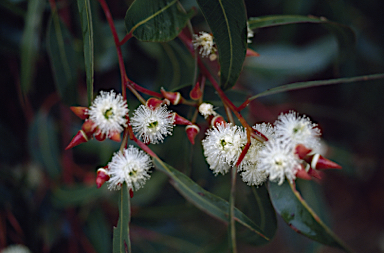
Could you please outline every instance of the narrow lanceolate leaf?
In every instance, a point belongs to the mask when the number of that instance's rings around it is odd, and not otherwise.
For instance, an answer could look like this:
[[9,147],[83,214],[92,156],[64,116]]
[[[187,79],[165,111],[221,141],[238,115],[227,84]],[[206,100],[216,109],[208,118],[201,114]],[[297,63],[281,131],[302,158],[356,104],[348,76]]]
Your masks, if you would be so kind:
[[200,8],[211,30],[218,49],[220,68],[220,87],[225,90],[234,86],[241,72],[246,53],[247,45],[247,24],[246,11],[244,3],[242,0],[197,0]]
[[194,11],[190,11],[189,13],[185,13],[178,5],[178,0],[135,0],[127,11],[125,18],[125,25],[128,33],[133,33],[133,36],[142,41],[161,42],[169,41],[175,38],[185,26],[190,17],[194,14]]
[[269,191],[272,203],[276,211],[293,230],[311,239],[319,242],[323,244],[339,248],[347,252],[351,252],[345,244],[326,226],[307,204],[302,198],[298,191],[296,190],[294,185],[290,183],[286,180],[281,186],[275,183],[269,183]]
[[28,8],[27,13],[25,19],[25,26],[21,42],[21,87],[23,92],[26,93],[30,90],[33,79],[33,76],[35,68],[35,62],[37,58],[39,47],[39,35],[41,24],[42,16],[45,4],[45,0],[29,0],[28,3]]
[[93,98],[93,93],[94,71],[94,48],[92,15],[91,9],[90,0],[77,0],[81,20],[83,39],[84,58],[86,74],[87,82],[87,86],[88,102],[90,106]]
[[[218,219],[228,223],[229,219],[229,203],[221,198],[205,190],[184,174],[175,169],[169,165],[158,159],[154,160],[155,167],[166,174],[172,179],[171,183],[180,194],[189,201],[197,207],[208,214]],[[249,218],[246,215],[236,208],[234,215],[236,221],[243,225],[255,233],[263,240],[267,242],[269,238],[263,234],[258,226]]]
[[284,25],[288,24],[305,23],[316,23],[320,24],[333,33],[337,38],[339,43],[339,47],[344,51],[350,49],[355,43],[355,34],[353,30],[349,27],[345,25],[338,23],[330,21],[323,17],[306,16],[294,15],[277,15],[273,16],[266,16],[251,18],[248,20],[250,29],[254,29],[268,27]]
[[249,98],[249,100],[252,100],[257,98],[288,91],[296,90],[300,89],[320,86],[338,84],[352,83],[356,82],[373,80],[380,79],[384,79],[384,73],[380,73],[382,74],[375,74],[363,76],[352,77],[340,78],[336,79],[322,80],[302,82],[298,82],[280,86],[273,88],[267,90]]
[[[265,183],[257,188],[256,186],[249,187],[250,191],[247,195],[247,200],[248,200],[244,206],[244,210],[247,215],[257,224],[265,236],[271,239],[273,238],[277,229],[277,224],[276,213],[271,202],[267,188]],[[239,238],[246,242],[250,244],[259,246],[265,244],[266,242],[265,240],[261,240],[262,238],[257,236],[249,231],[244,232],[239,234]]]
[[56,88],[61,98],[66,104],[70,105],[76,103],[76,92],[77,70],[76,52],[74,48],[74,40],[67,28],[58,16],[57,12],[53,12],[49,23],[46,40],[49,56],[54,74]]
[[124,183],[120,191],[118,203],[119,213],[119,218],[117,226],[113,228],[113,253],[126,253],[131,252],[130,240],[129,235],[130,211],[130,201],[129,190],[126,183]]

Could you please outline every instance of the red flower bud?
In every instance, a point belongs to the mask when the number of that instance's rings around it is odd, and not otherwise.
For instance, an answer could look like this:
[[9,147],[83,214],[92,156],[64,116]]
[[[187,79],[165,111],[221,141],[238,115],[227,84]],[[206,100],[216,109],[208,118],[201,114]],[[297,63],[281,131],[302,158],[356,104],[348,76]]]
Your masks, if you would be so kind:
[[320,170],[327,169],[339,169],[343,168],[339,165],[329,160],[318,154],[316,154],[312,157],[311,166],[314,169]]
[[96,128],[94,122],[90,120],[88,120],[84,122],[82,126],[82,129],[87,136],[88,138],[92,138],[91,137],[96,130]]
[[179,115],[175,112],[174,113],[173,111],[172,116],[174,120],[174,124],[179,125],[192,125],[192,123],[190,121]]
[[200,84],[201,83],[197,82],[194,87],[190,92],[189,94],[190,98],[194,100],[198,100],[202,96],[202,92],[200,88]]
[[153,98],[149,98],[146,102],[147,107],[150,108],[154,108],[154,109],[163,104],[164,104],[165,101],[155,98],[151,97]]
[[190,142],[193,144],[196,142],[194,141],[196,136],[199,132],[200,130],[198,126],[196,125],[189,125],[187,126],[186,126],[185,130],[187,134],[187,136]]
[[110,138],[112,140],[117,142],[121,142],[121,137],[120,133],[117,132],[113,134],[112,135]]
[[86,134],[85,134],[83,130],[80,130],[73,138],[69,144],[65,149],[66,150],[67,150],[76,146],[80,144],[88,141],[89,139]]
[[298,178],[300,178],[306,180],[311,180],[312,178],[308,173],[305,168],[304,169],[302,165],[302,168],[297,171],[296,176]]
[[165,98],[169,100],[173,105],[175,105],[179,104],[182,99],[182,97],[180,93],[178,92],[169,92],[165,91],[162,87],[161,90],[161,92],[164,97]]
[[87,114],[88,110],[88,108],[86,107],[82,107],[78,106],[78,107],[73,106],[69,108],[74,112],[74,114],[77,116],[81,119],[83,120],[87,119],[89,115]]
[[212,127],[216,127],[217,124],[221,124],[226,123],[226,122],[222,116],[218,115],[214,117],[213,117],[211,121],[211,125]]
[[98,189],[99,188],[104,184],[104,183],[110,179],[110,176],[109,176],[107,171],[103,168],[99,168],[97,171],[96,184]]
[[251,49],[248,48],[246,52],[246,57],[256,57],[260,56],[260,54]]
[[133,198],[134,194],[133,190],[130,188],[129,190],[130,198]]
[[100,132],[96,133],[98,134],[94,134],[96,135],[94,136],[96,140],[100,141],[104,141],[106,139],[106,135],[104,133]]
[[307,148],[303,145],[302,144],[298,144],[295,148],[295,153],[297,154],[300,159],[304,159],[312,150]]

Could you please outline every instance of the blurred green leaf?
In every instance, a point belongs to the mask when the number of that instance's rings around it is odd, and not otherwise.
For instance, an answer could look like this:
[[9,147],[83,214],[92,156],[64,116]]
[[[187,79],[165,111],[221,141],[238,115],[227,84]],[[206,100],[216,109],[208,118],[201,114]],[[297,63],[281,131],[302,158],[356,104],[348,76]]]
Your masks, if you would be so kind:
[[324,80],[313,81],[303,82],[298,82],[290,84],[280,86],[275,88],[269,89],[256,95],[249,98],[249,100],[252,100],[257,98],[266,96],[287,91],[295,90],[300,89],[327,85],[340,84],[357,82],[362,81],[366,81],[378,79],[384,79],[384,74],[375,74],[371,75],[361,76],[355,77],[351,77],[334,79]]
[[347,252],[351,252],[345,244],[327,227],[313,211],[303,199],[297,190],[296,190],[294,185],[285,180],[283,184],[279,185],[276,183],[269,183],[269,191],[272,203],[277,213],[279,213],[284,220],[293,230],[311,239],[319,242],[323,244],[339,248]]
[[262,28],[289,24],[306,23],[317,23],[322,25],[336,36],[338,40],[340,49],[345,50],[351,49],[355,45],[356,39],[354,31],[348,26],[338,23],[330,21],[323,17],[306,16],[294,15],[273,15],[275,16],[270,16],[254,17],[249,19],[249,28],[252,29]]
[[129,234],[129,228],[131,211],[129,191],[127,184],[124,183],[121,188],[118,202],[119,214],[119,218],[117,226],[113,228],[113,253],[131,252],[131,248]]
[[135,0],[127,11],[125,18],[125,25],[128,33],[132,33],[136,38],[142,41],[161,42],[169,41],[175,38],[185,26],[188,20],[194,15],[194,11],[192,10],[186,13],[178,6],[178,0]]
[[67,105],[71,105],[75,104],[76,100],[77,63],[76,58],[76,52],[74,48],[74,40],[70,33],[58,16],[57,12],[53,12],[49,23],[46,40],[47,42],[47,48],[51,62],[52,67],[54,74],[55,82],[57,90],[61,98]]
[[[270,199],[269,194],[267,188],[265,184],[258,187],[251,186],[253,187],[245,186],[250,189],[249,193],[244,204],[244,210],[247,215],[259,226],[264,235],[271,239],[273,238],[277,229],[277,223],[276,214]],[[261,240],[261,238],[256,236],[248,231],[242,234],[239,233],[239,237],[241,237],[247,242],[251,244],[260,246],[261,245],[267,243],[265,240]]]
[[91,202],[101,197],[104,193],[103,189],[99,189],[94,185],[92,186],[80,185],[81,184],[73,186],[65,186],[56,188],[53,190],[52,201],[57,207],[67,207],[80,206]]
[[87,81],[87,88],[88,100],[89,106],[93,99],[93,93],[94,71],[94,46],[93,27],[91,7],[90,0],[77,0],[81,21],[82,30],[83,38],[84,58],[85,66]]
[[28,0],[28,6],[27,13],[25,19],[25,26],[22,38],[21,45],[21,87],[23,92],[26,93],[31,89],[31,85],[34,79],[33,78],[35,66],[35,62],[37,58],[39,49],[39,40],[41,24],[42,16],[44,10],[45,2],[47,1],[41,0]]
[[28,145],[29,151],[34,159],[38,162],[43,165],[48,174],[52,179],[56,179],[60,176],[61,170],[60,154],[58,137],[54,125],[52,118],[46,113],[40,110],[36,115],[30,127],[28,134]]
[[[154,159],[154,163],[156,168],[162,171],[168,175],[172,179],[171,183],[180,194],[189,201],[197,207],[208,214],[221,220],[227,223],[229,217],[228,213],[229,209],[229,203],[221,198],[207,191],[194,182],[189,177],[170,166],[165,163],[159,159]],[[266,241],[269,241],[269,238],[263,234],[258,226],[243,213],[235,207],[235,220],[255,233],[261,238]]]
[[97,210],[92,210],[87,218],[87,227],[88,233],[87,233],[91,243],[96,251],[100,253],[110,252],[112,245],[111,237],[110,228],[105,215],[100,209],[95,209]]
[[197,0],[200,8],[211,30],[218,49],[220,67],[220,84],[222,89],[226,90],[234,86],[241,72],[247,49],[247,22],[245,5],[243,1],[223,0]]

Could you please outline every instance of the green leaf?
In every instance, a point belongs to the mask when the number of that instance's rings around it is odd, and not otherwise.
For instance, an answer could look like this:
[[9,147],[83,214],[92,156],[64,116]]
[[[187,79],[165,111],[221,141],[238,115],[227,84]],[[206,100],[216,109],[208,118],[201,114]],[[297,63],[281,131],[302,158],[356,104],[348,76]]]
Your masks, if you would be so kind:
[[298,191],[295,189],[294,185],[285,180],[285,181],[281,186],[276,183],[269,183],[269,191],[272,203],[276,211],[293,230],[311,239],[319,242],[323,244],[339,248],[344,250],[347,252],[352,252],[348,248],[319,218],[302,198]]
[[47,48],[53,71],[55,80],[56,88],[61,98],[67,105],[71,105],[75,104],[76,100],[77,65],[76,56],[76,52],[74,48],[74,40],[70,33],[64,24],[60,19],[57,12],[53,12],[49,23],[46,40],[47,42]]
[[75,185],[72,186],[59,187],[53,190],[52,201],[57,207],[71,207],[84,205],[93,201],[101,197],[104,193],[103,189],[99,189],[95,186]]
[[48,174],[52,179],[56,179],[60,176],[61,172],[61,165],[60,158],[59,143],[57,133],[52,118],[43,111],[39,111],[36,115],[29,129],[28,136],[28,147],[31,154],[35,161],[40,163],[48,173]]
[[181,31],[185,26],[189,18],[193,16],[194,11],[192,10],[186,14],[178,5],[178,0],[135,0],[127,11],[125,18],[125,25],[128,33],[132,33],[136,38],[142,41],[163,42],[174,39]]
[[357,82],[362,81],[366,81],[378,79],[382,79],[384,78],[384,74],[373,74],[371,75],[362,76],[354,77],[340,78],[336,79],[322,80],[317,81],[299,82],[294,83],[280,86],[275,88],[269,89],[256,95],[249,98],[249,100],[252,100],[261,97],[274,94],[288,91],[295,90],[312,87],[322,86],[327,85],[340,84]]
[[131,248],[129,235],[130,213],[130,201],[129,190],[127,184],[123,183],[120,193],[118,204],[119,212],[119,218],[117,226],[113,228],[113,253],[131,252]]
[[336,36],[338,40],[339,44],[339,48],[345,51],[353,47],[356,39],[354,31],[348,26],[338,23],[330,21],[323,17],[304,16],[296,15],[277,15],[273,16],[265,16],[253,18],[250,18],[248,22],[249,24],[249,28],[252,29],[262,28],[276,26],[291,24],[304,23],[317,23],[322,25]]
[[234,86],[241,72],[247,49],[247,22],[245,5],[243,1],[225,0],[197,0],[200,8],[211,30],[218,49],[220,67],[220,84],[222,89],[226,90]]
[[[168,175],[172,179],[171,183],[180,194],[189,201],[197,207],[208,214],[225,222],[228,223],[229,219],[229,203],[221,198],[205,190],[184,174],[175,169],[169,165],[165,163],[159,159],[154,159],[154,163],[156,168]],[[269,241],[269,238],[264,235],[256,224],[243,213],[235,207],[235,220],[255,233],[261,238],[266,241]]]
[[[258,187],[251,186],[253,187],[245,186],[250,189],[246,199],[244,206],[244,210],[247,215],[259,226],[264,235],[271,239],[273,238],[277,229],[277,223],[276,214],[270,199],[266,184],[262,185]],[[259,246],[267,242],[264,240],[259,240],[262,238],[256,236],[252,233],[248,231],[243,233],[239,233],[239,238],[253,245],[257,245]]]
[[93,99],[93,93],[94,71],[94,41],[92,17],[91,7],[90,0],[77,0],[81,21],[83,38],[84,58],[85,66],[87,81],[87,90],[88,100],[89,106]]
[[23,92],[26,93],[30,90],[33,79],[35,64],[38,55],[39,45],[39,41],[41,22],[45,4],[46,1],[42,0],[29,0],[28,3],[28,8],[25,20],[25,26],[21,42],[21,87]]

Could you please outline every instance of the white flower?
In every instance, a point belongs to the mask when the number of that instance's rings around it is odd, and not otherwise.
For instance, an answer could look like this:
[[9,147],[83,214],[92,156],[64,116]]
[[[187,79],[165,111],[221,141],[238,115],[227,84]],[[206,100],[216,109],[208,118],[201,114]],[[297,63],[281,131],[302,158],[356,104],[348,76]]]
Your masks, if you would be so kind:
[[219,172],[220,173],[224,174],[228,172],[230,167],[234,165],[239,157],[241,153],[243,148],[247,141],[245,132],[240,127],[233,125],[229,123],[219,124],[215,127],[207,131],[206,137],[202,142],[204,153],[211,170],[212,170],[216,176]]
[[265,122],[258,124],[257,124],[252,127],[254,129],[261,133],[266,137],[267,137],[269,141],[269,139],[273,139],[275,136],[275,131],[273,126],[269,123],[263,123]]
[[295,111],[290,111],[289,113],[280,115],[275,123],[275,129],[276,137],[285,140],[290,140],[294,145],[298,144],[302,144],[309,149],[313,149],[320,145],[319,138],[320,134],[320,130],[317,128],[317,124],[312,123],[308,117],[304,116],[299,116]]
[[253,29],[252,31],[249,27],[249,23],[247,21],[247,43],[252,43],[251,37],[252,39],[254,36],[254,34]]
[[291,183],[296,177],[296,173],[300,167],[300,162],[294,153],[294,147],[291,142],[285,142],[278,139],[272,139],[266,142],[265,141],[265,146],[259,151],[258,162],[259,169],[266,172],[269,176],[269,181],[278,181],[278,184],[281,185],[286,177]]
[[267,179],[268,175],[266,172],[259,169],[258,163],[253,164],[246,165],[243,167],[243,171],[241,172],[242,180],[248,184],[246,185],[255,186],[259,186],[263,184]]
[[137,132],[137,136],[142,139],[146,143],[151,143],[155,144],[163,141],[167,135],[171,135],[173,130],[174,124],[174,120],[172,115],[170,111],[167,111],[167,107],[165,105],[159,106],[155,108],[150,108],[144,105],[140,105],[135,111],[133,117],[131,118],[131,122],[133,129],[133,131]]
[[11,245],[1,250],[0,253],[29,253],[31,252],[26,246],[18,244],[13,244],[15,245]]
[[213,40],[213,36],[210,34],[206,32],[200,32],[199,35],[194,34],[193,37],[192,43],[193,43],[195,49],[198,49],[196,48],[200,47],[199,53],[204,57],[204,56],[207,57],[215,53],[217,49],[216,50],[215,44]]
[[119,190],[125,181],[129,189],[136,190],[141,188],[150,177],[149,173],[149,169],[153,166],[150,158],[147,154],[131,145],[128,148],[121,152],[121,151],[114,154],[110,163],[108,163],[108,173],[110,177],[108,181],[108,188],[111,190]]
[[211,115],[215,116],[218,114],[214,111],[213,106],[214,105],[207,103],[202,103],[199,107],[199,111],[204,117],[205,118],[206,118]]
[[116,133],[119,133],[123,131],[123,127],[127,127],[127,120],[125,117],[128,112],[128,106],[126,102],[120,94],[117,94],[113,91],[107,92],[101,91],[99,96],[96,97],[89,109],[87,113],[89,115],[89,119],[95,123],[94,127],[98,129],[96,134],[101,132],[107,136],[110,137]]

